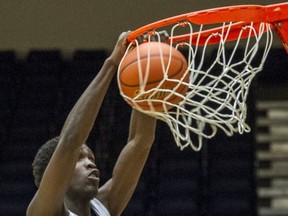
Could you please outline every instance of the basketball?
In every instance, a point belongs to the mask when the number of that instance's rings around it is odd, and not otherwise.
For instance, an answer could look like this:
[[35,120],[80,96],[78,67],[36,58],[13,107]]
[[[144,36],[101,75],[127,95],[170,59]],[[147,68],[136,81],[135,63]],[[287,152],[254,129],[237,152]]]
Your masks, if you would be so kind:
[[[139,46],[131,50],[123,59],[118,71],[118,77],[119,87],[122,93],[123,94],[128,97],[128,103],[134,108],[136,104],[143,110],[150,110],[161,111],[172,108],[173,104],[177,104],[184,99],[182,96],[187,92],[188,88],[184,83],[188,83],[189,76],[186,72],[187,68],[187,62],[182,53],[169,45],[165,43],[153,42],[149,42],[138,45]],[[139,59],[138,57],[137,50],[139,50]],[[170,55],[170,49],[172,50]],[[179,82],[181,80],[184,82]]]

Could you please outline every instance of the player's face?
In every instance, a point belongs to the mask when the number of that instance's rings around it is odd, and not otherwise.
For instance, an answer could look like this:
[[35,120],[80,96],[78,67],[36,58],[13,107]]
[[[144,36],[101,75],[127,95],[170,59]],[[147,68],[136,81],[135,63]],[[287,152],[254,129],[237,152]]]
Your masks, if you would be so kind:
[[96,196],[98,192],[100,173],[95,163],[95,157],[93,153],[87,145],[83,145],[80,150],[78,162],[77,161],[76,165],[73,178],[72,178],[69,190],[70,193],[73,192],[79,196],[83,196],[88,198],[92,198]]

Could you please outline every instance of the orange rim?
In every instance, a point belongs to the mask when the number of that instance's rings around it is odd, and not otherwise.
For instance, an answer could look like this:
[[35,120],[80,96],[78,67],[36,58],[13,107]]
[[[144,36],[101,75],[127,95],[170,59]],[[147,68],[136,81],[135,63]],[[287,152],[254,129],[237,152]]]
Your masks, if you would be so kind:
[[[272,28],[274,29],[282,41],[285,47],[288,47],[288,2],[284,3],[267,5],[241,5],[222,7],[211,9],[198,11],[184,14],[172,17],[157,21],[139,28],[130,33],[128,37],[128,41],[133,43],[138,36],[155,31],[159,28],[179,23],[183,23],[184,26],[187,21],[195,24],[200,25],[230,22],[236,22],[231,25],[230,30],[232,33],[227,40],[235,40],[239,36],[235,37],[242,27],[252,22],[253,22],[253,26],[256,26],[256,30],[259,29],[260,23],[270,23]],[[212,33],[219,32],[221,27],[201,32],[200,36],[203,41]],[[187,35],[179,35],[173,37],[173,42],[186,41],[191,37],[190,33]],[[209,44],[219,42],[216,40],[210,40]],[[244,34],[240,36],[243,38],[248,37],[248,35]],[[195,32],[193,37],[200,33]],[[168,41],[172,41],[170,37]]]

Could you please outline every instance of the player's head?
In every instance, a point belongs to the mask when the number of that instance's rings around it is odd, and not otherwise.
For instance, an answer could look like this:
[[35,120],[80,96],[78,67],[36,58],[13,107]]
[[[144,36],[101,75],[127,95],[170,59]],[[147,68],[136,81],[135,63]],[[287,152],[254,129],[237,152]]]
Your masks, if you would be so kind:
[[32,164],[34,179],[35,184],[38,188],[39,187],[42,177],[47,166],[57,146],[59,141],[59,137],[56,137],[48,141],[43,145],[41,147],[38,151],[36,155]]
[[81,146],[79,153],[79,157],[75,167],[74,174],[71,180],[67,195],[69,197],[73,199],[77,197],[81,199],[85,199],[89,200],[96,196],[98,192],[99,185],[100,179],[100,173],[96,166],[94,152],[93,154],[92,150],[85,144]]
[[[68,195],[76,196],[80,196],[82,195],[91,198],[95,196],[98,191],[99,183],[100,179],[99,178],[100,173],[96,166],[94,153],[92,151],[86,144],[83,144],[80,149],[79,153],[79,157],[77,162],[75,168],[74,174],[71,180],[70,186],[68,191]],[[45,170],[59,142],[59,137],[56,137],[46,142],[43,146],[41,146],[37,153],[35,157],[32,165],[35,184],[38,188],[41,181]]]

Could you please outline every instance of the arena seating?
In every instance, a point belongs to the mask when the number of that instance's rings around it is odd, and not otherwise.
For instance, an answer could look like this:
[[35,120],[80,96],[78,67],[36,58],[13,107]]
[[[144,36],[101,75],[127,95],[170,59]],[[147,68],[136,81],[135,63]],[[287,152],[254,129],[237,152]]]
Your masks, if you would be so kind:
[[[31,163],[38,148],[47,140],[59,134],[64,121],[71,108],[85,88],[97,73],[108,54],[105,50],[77,50],[70,58],[64,57],[60,50],[31,50],[25,59],[18,58],[14,51],[4,51],[0,52],[0,139],[1,143],[0,148],[0,195],[0,215],[23,216],[26,208],[36,190],[33,180]],[[135,193],[130,203],[124,212],[123,216],[173,216],[177,215],[182,216],[199,215],[206,216],[243,215],[247,216],[256,214],[256,197],[255,190],[253,134],[228,138],[221,133],[213,140],[206,140],[202,150],[197,153],[188,148],[181,152],[176,146],[168,128],[163,122],[158,123],[156,140]],[[101,109],[94,128],[89,140],[89,144],[96,153],[104,182],[109,178],[115,161],[127,138],[127,130],[129,122],[130,108],[120,97],[115,79],[114,79]],[[122,115],[115,116],[116,112]],[[253,107],[253,101],[249,105]]]

